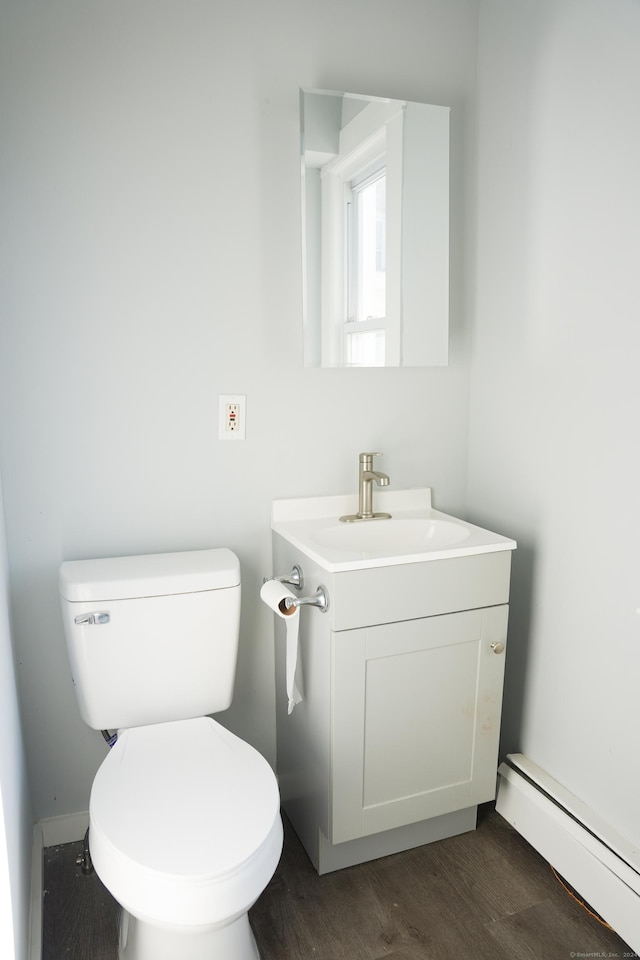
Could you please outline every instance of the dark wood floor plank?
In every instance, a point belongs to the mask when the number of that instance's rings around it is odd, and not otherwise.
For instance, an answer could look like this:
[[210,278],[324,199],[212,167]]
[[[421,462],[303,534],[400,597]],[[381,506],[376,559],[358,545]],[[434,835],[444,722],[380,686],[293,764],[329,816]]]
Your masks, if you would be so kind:
[[340,960],[346,956],[374,958],[380,942],[380,931],[384,924],[379,902],[362,868],[353,868],[319,877],[306,857],[291,827],[286,824],[286,850],[275,877],[251,913],[252,923],[265,960],[287,960],[298,957],[320,957],[324,960]]
[[95,874],[84,876],[81,869],[75,862],[76,858],[82,851],[83,843],[79,842],[44,849],[43,936],[42,960],[117,960],[119,907]]
[[502,818],[494,814],[482,819],[476,832],[453,838],[445,844],[435,844],[430,847],[434,863],[441,876],[464,897],[468,910],[473,912],[477,922],[484,923],[521,911],[549,897],[549,866],[542,858],[534,854],[531,847],[513,830],[507,831],[503,826],[508,826]]
[[407,947],[411,944],[420,947],[419,956],[436,960],[457,960],[461,957],[473,956],[477,960],[508,960],[507,955],[496,949],[496,944],[488,934],[482,921],[476,918],[463,891],[450,882],[440,867],[436,843],[406,853],[374,862],[370,867],[375,875],[379,898],[384,904],[389,923],[401,928],[402,937],[390,941],[393,946]]
[[627,945],[614,933],[592,918],[568,897],[561,911],[554,897],[511,916],[495,921],[488,928],[498,944],[509,952],[513,960],[566,960],[573,956],[598,957],[622,957],[631,953]]
[[[268,889],[252,912],[252,920],[265,960],[297,960],[315,955],[327,960],[370,960],[379,957],[405,957],[409,960],[457,960],[466,956],[484,960],[509,960],[483,926],[485,917],[471,925],[463,922],[468,909],[465,900],[443,877],[436,864],[432,845],[319,877],[307,862],[300,873],[299,842],[288,826],[285,851],[277,882]],[[292,870],[288,858],[293,856],[296,865]]]

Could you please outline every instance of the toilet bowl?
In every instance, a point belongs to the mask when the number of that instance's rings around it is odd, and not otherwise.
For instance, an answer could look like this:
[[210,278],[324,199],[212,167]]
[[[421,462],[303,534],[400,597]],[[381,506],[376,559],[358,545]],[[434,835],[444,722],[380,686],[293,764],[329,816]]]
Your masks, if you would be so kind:
[[124,730],[95,776],[90,799],[90,852],[98,875],[124,910],[120,938],[121,960],[251,960],[258,957],[246,914],[275,872],[282,848],[282,831],[277,783],[271,767],[257,751],[210,718],[205,717]]
[[60,594],[73,682],[83,720],[96,730],[118,730],[117,739],[95,775],[89,806],[89,848],[97,875],[122,907],[119,960],[260,960],[249,922],[247,912],[271,879],[281,854],[283,835],[276,778],[268,762],[253,748],[208,715],[226,710],[231,702],[239,636],[240,574],[238,558],[224,547],[183,553],[64,562],[60,569]]

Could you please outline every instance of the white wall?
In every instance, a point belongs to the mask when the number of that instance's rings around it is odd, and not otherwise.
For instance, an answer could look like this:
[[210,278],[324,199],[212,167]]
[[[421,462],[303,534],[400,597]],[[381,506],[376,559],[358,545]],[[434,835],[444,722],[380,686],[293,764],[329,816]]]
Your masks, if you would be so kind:
[[0,751],[0,956],[7,959],[26,960],[28,948],[32,827],[31,807],[17,695],[9,613],[9,586],[2,495],[2,486],[0,481],[0,730],[2,734],[2,747]]
[[[235,703],[224,721],[275,760],[272,615],[256,600],[262,576],[270,571],[269,513],[271,498],[354,490],[359,450],[384,450],[383,466],[395,487],[432,485],[439,508],[464,511],[468,401],[467,278],[470,225],[477,24],[477,0],[366,0],[205,2],[201,0],[68,0],[63,5],[4,0],[0,25],[0,129],[3,139],[2,230],[3,242],[0,432],[21,692],[26,708],[25,732],[37,817],[86,809],[91,779],[107,748],[80,720],[70,682],[57,599],[56,572],[61,559],[228,544],[241,558],[244,588],[241,651]],[[452,354],[449,368],[433,370],[304,370],[302,364],[298,126],[298,86],[332,88],[452,106]],[[222,444],[215,438],[219,393],[247,393],[247,442]]]
[[470,428],[469,515],[517,537],[506,687],[505,748],[521,750],[591,806],[633,843],[640,843],[640,768],[638,764],[640,631],[637,533],[640,529],[639,463],[640,253],[640,5],[634,0],[481,0],[479,55],[479,227],[477,241],[477,298]]

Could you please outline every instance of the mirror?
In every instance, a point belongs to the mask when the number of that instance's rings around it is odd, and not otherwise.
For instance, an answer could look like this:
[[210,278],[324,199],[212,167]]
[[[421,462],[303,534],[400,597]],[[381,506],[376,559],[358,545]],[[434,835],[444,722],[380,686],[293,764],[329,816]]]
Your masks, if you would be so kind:
[[394,366],[442,366],[448,363],[449,273],[449,107],[318,90],[300,90],[303,251],[303,300],[305,366],[331,367]]

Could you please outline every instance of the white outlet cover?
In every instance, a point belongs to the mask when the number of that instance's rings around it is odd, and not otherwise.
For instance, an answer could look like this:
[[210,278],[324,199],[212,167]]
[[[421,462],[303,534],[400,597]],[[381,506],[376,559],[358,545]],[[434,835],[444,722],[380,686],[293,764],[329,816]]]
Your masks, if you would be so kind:
[[[229,440],[233,441],[244,440],[246,437],[246,395],[219,395],[218,420],[218,436],[220,440]],[[226,412],[229,404],[237,405],[237,429],[233,430],[227,429],[227,419]]]

